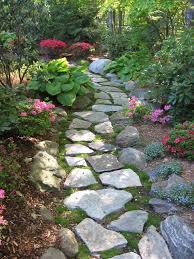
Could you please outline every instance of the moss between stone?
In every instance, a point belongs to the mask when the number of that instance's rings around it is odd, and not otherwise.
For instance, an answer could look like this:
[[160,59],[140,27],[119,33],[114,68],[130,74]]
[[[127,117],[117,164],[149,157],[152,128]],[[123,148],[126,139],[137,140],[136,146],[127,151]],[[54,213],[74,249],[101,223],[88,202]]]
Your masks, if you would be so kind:
[[117,249],[112,249],[101,253],[101,258],[104,259],[108,259],[117,255],[122,254],[120,253],[122,252]]
[[77,256],[77,259],[91,259],[90,251],[88,249],[86,245],[82,244],[80,244],[79,247],[79,252]]

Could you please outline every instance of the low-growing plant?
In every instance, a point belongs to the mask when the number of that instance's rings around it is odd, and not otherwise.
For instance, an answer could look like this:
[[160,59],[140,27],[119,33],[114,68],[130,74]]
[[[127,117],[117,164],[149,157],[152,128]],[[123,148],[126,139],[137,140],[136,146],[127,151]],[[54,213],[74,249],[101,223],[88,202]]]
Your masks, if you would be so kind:
[[90,79],[84,72],[85,67],[79,66],[81,67],[70,66],[68,63],[66,57],[61,59],[53,60],[48,63],[42,63],[33,75],[32,80],[29,84],[28,88],[40,94],[45,94],[50,97],[56,97],[57,101],[61,104],[65,106],[72,106],[76,99],[77,95],[84,95],[95,88]]
[[156,109],[153,111],[152,112],[150,116],[150,120],[155,123],[167,124],[170,123],[171,119],[171,116],[169,114],[169,110],[171,109],[171,105],[167,105],[169,104],[163,106],[165,107],[163,109],[159,108],[161,109]]
[[152,143],[146,146],[146,148],[144,150],[145,156],[147,161],[151,161],[157,158],[164,157],[165,155],[165,149],[162,143],[160,142],[156,142]]
[[182,124],[178,124],[163,138],[162,142],[165,148],[172,154],[179,157],[183,157],[192,160],[194,160],[194,122],[186,122]]
[[44,39],[46,40],[41,40],[39,44],[40,45],[42,54],[46,55],[50,58],[59,58],[60,56],[67,46],[67,43],[63,42],[63,41],[55,39]]
[[77,42],[70,46],[70,48],[69,48],[73,56],[73,57],[78,58],[87,58],[90,53],[91,49],[92,49],[92,45],[86,42]]

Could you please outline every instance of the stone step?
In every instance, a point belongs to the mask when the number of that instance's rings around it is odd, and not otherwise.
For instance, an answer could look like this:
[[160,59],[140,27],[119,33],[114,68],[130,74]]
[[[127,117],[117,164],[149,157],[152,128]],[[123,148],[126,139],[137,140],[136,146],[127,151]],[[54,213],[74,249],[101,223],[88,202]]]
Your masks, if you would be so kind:
[[81,112],[75,112],[74,115],[75,116],[79,117],[85,120],[95,124],[107,121],[109,120],[108,114],[107,116],[104,112],[90,111],[83,111]]
[[94,140],[95,138],[95,133],[94,135],[91,131],[87,130],[80,130],[70,129],[72,130],[67,130],[65,134],[67,138],[74,142],[82,142],[80,141],[86,142],[90,142]]

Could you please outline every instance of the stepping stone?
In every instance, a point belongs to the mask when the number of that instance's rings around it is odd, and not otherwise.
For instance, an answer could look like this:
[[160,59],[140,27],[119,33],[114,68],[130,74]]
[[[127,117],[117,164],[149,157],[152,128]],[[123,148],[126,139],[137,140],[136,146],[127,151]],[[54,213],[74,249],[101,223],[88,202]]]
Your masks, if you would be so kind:
[[104,92],[108,93],[113,92],[124,92],[120,89],[115,87],[107,86],[98,85],[97,84],[96,89],[101,91]]
[[94,184],[98,183],[97,182],[91,171],[88,169],[76,168],[75,167],[67,177],[65,182],[64,185],[65,189],[67,187],[71,187],[75,188],[84,187]]
[[108,122],[104,122],[99,124],[95,126],[95,132],[99,133],[100,134],[110,134],[114,133],[112,125],[110,121],[106,121]]
[[97,253],[113,249],[126,247],[127,243],[127,240],[119,233],[105,229],[104,227],[94,221],[94,220],[87,218],[77,225],[76,230],[77,235],[79,236],[86,245],[92,254],[93,253]]
[[115,98],[114,100],[113,98],[113,103],[117,105],[121,105],[126,107],[127,105],[128,107],[128,98]]
[[148,214],[146,211],[140,210],[133,210],[135,211],[130,211],[125,213],[118,218],[118,219],[111,222],[107,227],[109,229],[116,231],[123,231],[133,233],[142,233],[143,231],[144,226],[148,219]]
[[96,98],[94,99],[99,99],[110,100],[110,95],[108,95],[108,94],[104,92],[99,92],[101,93],[95,93],[94,97]]
[[92,81],[96,83],[99,83],[108,82],[107,79],[100,77],[92,77]]
[[122,255],[115,256],[109,259],[141,259],[141,258],[138,254],[131,252],[130,253],[120,254]]
[[116,150],[116,147],[114,145],[105,143],[104,142],[99,140],[99,141],[92,142],[88,144],[89,147],[94,150],[102,152],[110,152]]
[[109,81],[105,82],[100,82],[101,85],[106,86],[118,87],[122,87],[123,85],[115,82]]
[[140,169],[144,169],[146,165],[146,161],[144,153],[140,151],[133,148],[126,148],[122,150],[119,155],[119,161],[124,165],[132,164],[136,166],[136,167]]
[[97,99],[95,103],[95,105],[98,104],[108,104],[109,105],[110,104],[111,106],[112,102],[110,100],[98,99]]
[[156,213],[163,214],[173,214],[177,212],[177,210],[176,206],[172,203],[168,202],[167,200],[163,200],[155,198],[153,198],[149,200],[149,205],[151,205],[153,209]]
[[111,154],[102,154],[104,155],[99,155],[88,157],[87,160],[88,161],[95,171],[95,172],[99,173],[104,172],[117,170],[122,168],[122,164],[117,160],[117,157]]
[[108,93],[110,94],[114,102],[114,104],[118,104],[124,106],[124,105],[128,105],[129,104],[128,97],[125,93],[121,92],[112,92]]
[[[111,64],[111,60],[110,59],[106,59],[104,58],[102,59],[98,59],[93,61],[89,66],[89,71],[95,73],[95,74],[99,74],[103,75],[106,67],[110,62]],[[107,81],[106,78],[105,80]]]
[[81,144],[66,144],[65,147],[66,151],[66,155],[70,155],[85,154],[89,154],[94,153],[94,151],[85,146]]
[[93,141],[95,139],[95,135],[90,131],[86,130],[78,130],[80,131],[76,130],[72,129],[73,130],[67,130],[65,134],[67,138],[74,142],[80,141],[89,142]]
[[115,129],[116,128],[122,130],[127,126],[128,126],[132,123],[131,122],[129,118],[126,114],[123,113],[123,111],[119,111],[121,112],[117,112],[113,113],[110,117],[110,120],[112,123]]
[[71,123],[69,127],[71,129],[89,129],[87,128],[91,127],[92,123],[79,119],[75,118]]
[[76,157],[66,156],[65,159],[69,166],[73,167],[78,166],[87,166],[87,164],[84,158],[80,157]]
[[88,111],[84,111],[82,112],[75,112],[74,115],[82,118],[83,119],[92,123],[99,123],[104,122],[109,120],[109,118],[106,114],[102,112]]
[[93,105],[92,108],[93,111],[102,112],[106,112],[104,113],[109,112],[115,112],[123,110],[123,107],[122,106],[112,105],[107,105],[100,104],[96,105]]
[[167,246],[162,236],[157,232],[155,227],[154,226],[150,226],[147,231],[146,233],[140,241],[138,245],[141,257],[143,258],[141,259],[172,259],[172,258],[169,251]]
[[109,185],[116,188],[121,189],[131,187],[137,187],[142,186],[139,176],[132,170],[130,169],[120,169],[122,170],[112,171],[114,172],[104,173],[99,176],[99,177],[101,181],[104,185]]
[[139,133],[137,129],[138,128],[136,128],[132,126],[128,126],[118,134],[116,138],[116,144],[120,147],[125,148],[130,147],[135,145],[139,142],[140,138]]
[[132,200],[133,197],[132,197],[131,193],[122,190],[108,189],[103,189],[99,190],[88,190],[78,191],[72,194],[64,200],[64,205],[69,209],[81,209],[85,211],[88,216],[96,220],[101,220],[106,216],[113,212],[114,212],[118,211],[123,208],[126,203]]

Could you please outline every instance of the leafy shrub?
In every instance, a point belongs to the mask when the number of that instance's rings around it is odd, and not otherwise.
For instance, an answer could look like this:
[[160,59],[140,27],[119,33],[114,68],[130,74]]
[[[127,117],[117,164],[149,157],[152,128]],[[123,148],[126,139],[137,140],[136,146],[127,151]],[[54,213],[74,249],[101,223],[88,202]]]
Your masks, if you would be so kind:
[[74,57],[79,58],[86,58],[90,53],[92,47],[93,46],[88,43],[84,42],[78,42],[70,46],[70,50]]
[[53,60],[47,64],[43,63],[39,68],[35,70],[32,80],[29,84],[29,89],[33,90],[39,93],[43,93],[49,96],[56,97],[58,102],[65,106],[72,106],[76,99],[76,95],[85,95],[89,90],[94,89],[94,85],[92,84],[91,80],[87,75],[83,73],[83,67],[79,67],[69,66],[69,65],[65,57],[61,59]]
[[182,124],[178,124],[163,138],[162,142],[165,148],[171,153],[179,157],[184,157],[191,160],[194,160],[194,122],[186,122]]
[[153,111],[152,112],[150,116],[151,121],[155,123],[167,124],[171,121],[171,117],[168,113],[171,108],[171,105],[165,105],[163,109],[156,109]]
[[44,40],[41,40],[39,44],[42,50],[43,54],[48,55],[49,58],[58,58],[60,55],[64,50],[67,46],[68,45],[64,42],[56,39],[48,39]]
[[36,100],[30,100],[19,103],[18,108],[19,114],[19,118],[18,129],[20,134],[24,136],[29,136],[40,135],[46,133],[51,126],[51,122],[55,121],[55,117],[52,111],[55,107],[53,104],[44,102],[45,101],[41,101],[38,99],[34,99]]
[[183,168],[181,164],[182,163],[176,162],[168,162],[170,163],[165,163],[158,166],[152,171],[150,173],[151,178],[154,182],[160,179],[164,180],[168,178],[171,174],[175,174],[180,175],[182,172]]
[[152,143],[146,146],[146,149],[145,147],[144,151],[146,158],[147,161],[150,161],[156,158],[163,157],[165,154],[165,150],[163,144],[159,142],[155,142],[153,143]]

